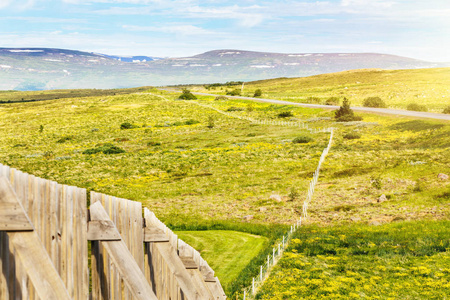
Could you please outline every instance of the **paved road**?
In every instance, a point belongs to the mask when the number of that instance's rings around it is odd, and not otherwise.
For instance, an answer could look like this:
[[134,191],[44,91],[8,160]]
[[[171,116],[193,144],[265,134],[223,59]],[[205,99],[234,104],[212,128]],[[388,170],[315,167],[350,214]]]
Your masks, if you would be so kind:
[[[450,121],[450,114],[446,114],[426,112],[420,112],[404,110],[394,109],[380,108],[358,107],[354,107],[350,107],[355,111],[359,111],[377,113],[383,114],[400,115],[412,117],[425,118],[444,120]],[[279,100],[259,98],[246,97],[234,96],[225,96],[228,98],[250,100],[254,101],[285,105],[289,105],[305,107],[327,109],[332,109],[334,110],[339,108],[339,106],[326,105],[299,103]],[[219,96],[215,94],[202,93],[193,92],[193,94],[211,96]]]

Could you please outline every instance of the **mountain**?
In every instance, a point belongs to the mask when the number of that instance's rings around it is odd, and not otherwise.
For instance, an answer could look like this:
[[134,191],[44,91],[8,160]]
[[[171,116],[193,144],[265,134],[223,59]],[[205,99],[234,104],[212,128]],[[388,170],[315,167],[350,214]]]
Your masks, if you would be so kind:
[[392,69],[406,69],[444,67],[449,64],[434,63],[393,55],[369,53],[316,53],[288,54],[257,52],[236,50],[216,50],[190,57],[161,59],[147,56],[132,56],[127,58],[123,57],[70,50],[42,48],[0,48],[0,90],[31,90],[77,88],[118,88],[154,85],[167,85],[224,82],[229,81],[248,81],[284,77],[300,77],[356,69],[369,68]]
[[100,55],[109,58],[125,62],[129,62],[136,63],[152,61],[163,59],[163,58],[158,57],[140,56],[117,56],[113,55],[99,54]]

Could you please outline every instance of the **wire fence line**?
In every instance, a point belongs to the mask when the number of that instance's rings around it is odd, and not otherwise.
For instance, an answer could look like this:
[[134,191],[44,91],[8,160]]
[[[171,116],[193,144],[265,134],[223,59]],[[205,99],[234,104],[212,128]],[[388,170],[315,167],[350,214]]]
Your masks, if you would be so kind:
[[295,127],[308,130],[312,133],[329,132],[330,134],[329,140],[327,146],[323,151],[316,169],[310,183],[305,201],[303,202],[302,211],[303,216],[291,225],[289,232],[280,239],[281,242],[272,250],[272,255],[268,255],[267,260],[260,268],[259,274],[255,277],[253,277],[251,285],[243,289],[242,294],[237,296],[237,299],[250,300],[254,299],[258,290],[269,276],[270,272],[280,259],[284,251],[288,246],[293,234],[302,226],[302,219],[306,220],[308,217],[307,209],[312,199],[319,176],[320,169],[332,145],[334,131],[334,127],[326,128],[310,128],[305,122],[293,121],[263,120],[258,120],[245,116],[230,113],[202,103],[191,101],[194,103],[202,107],[210,109],[229,117],[236,118],[249,121],[253,123],[265,125],[275,125]]
[[255,119],[248,116],[244,116],[224,111],[209,105],[195,101],[191,101],[189,102],[194,103],[199,106],[213,110],[219,113],[227,116],[233,118],[250,121],[255,124],[266,125],[276,125],[281,126],[296,127],[307,130],[312,133],[326,132],[330,133],[333,128],[331,127],[324,128],[320,127],[310,127],[306,122],[302,121],[293,121],[271,120],[266,119],[262,120]]

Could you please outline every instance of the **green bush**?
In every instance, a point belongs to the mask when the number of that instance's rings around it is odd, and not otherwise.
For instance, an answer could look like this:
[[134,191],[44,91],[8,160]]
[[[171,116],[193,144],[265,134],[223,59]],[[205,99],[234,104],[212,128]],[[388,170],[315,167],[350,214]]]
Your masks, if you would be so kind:
[[231,91],[227,91],[226,94],[232,96],[239,96],[241,95],[241,91],[239,89],[235,89]]
[[335,118],[337,122],[362,121],[362,117],[358,116],[355,116],[353,111],[350,107],[350,103],[347,98],[344,98],[343,104],[339,109],[335,111]]
[[58,143],[63,143],[67,141],[71,140],[75,137],[71,136],[65,136],[56,141]]
[[208,123],[207,127],[210,129],[214,128],[215,125],[215,121],[214,117],[210,115],[209,117],[208,115]]
[[218,96],[214,99],[216,101],[223,100],[227,100],[229,99],[225,96],[222,95]]
[[322,100],[320,99],[322,98],[316,97],[308,97],[306,100],[307,103],[315,103],[320,104]]
[[192,119],[190,119],[186,121],[183,123],[186,125],[192,125],[200,123],[199,121]]
[[312,139],[314,138],[312,138],[308,136],[301,136],[294,138],[292,141],[292,143],[308,143],[314,140]]
[[427,107],[425,105],[421,105],[416,103],[411,103],[407,105],[407,110],[411,111],[415,111],[424,112],[428,111]]
[[139,127],[128,122],[125,122],[120,125],[120,129],[124,130],[125,129],[131,129]]
[[363,105],[365,107],[382,108],[383,108],[387,107],[384,101],[379,97],[369,97],[365,99],[364,98]]
[[260,89],[256,89],[254,93],[253,97],[261,97],[262,95],[262,90]]
[[159,146],[162,144],[159,142],[151,141],[147,143],[147,146]]
[[282,112],[277,115],[279,119],[280,118],[285,118],[292,117],[294,116],[292,112],[290,111],[286,111]]
[[361,135],[357,133],[353,133],[352,131],[352,133],[348,133],[343,136],[343,138],[348,139],[357,139],[361,138]]
[[198,98],[187,89],[183,89],[182,93],[178,98],[178,99],[187,100],[195,100]]
[[231,112],[234,111],[244,111],[245,109],[241,107],[237,107],[231,106],[233,107],[230,107],[226,110]]
[[83,154],[95,154],[99,153],[110,154],[114,154],[125,153],[125,150],[122,149],[110,143],[105,143],[107,144],[100,145],[95,148],[88,149],[84,151],[83,150]]
[[340,101],[338,97],[332,97],[328,98],[325,102],[325,105],[339,105],[339,103]]
[[448,106],[445,108],[444,107],[443,113],[446,114],[450,114],[450,105]]

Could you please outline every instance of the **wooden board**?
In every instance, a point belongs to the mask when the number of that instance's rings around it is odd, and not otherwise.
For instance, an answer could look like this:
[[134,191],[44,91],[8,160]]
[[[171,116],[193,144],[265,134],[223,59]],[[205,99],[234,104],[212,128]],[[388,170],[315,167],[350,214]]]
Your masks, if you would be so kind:
[[[87,236],[87,221],[86,190],[74,187],[70,187],[51,181],[38,178],[0,164],[0,174],[8,179],[19,200],[27,214],[55,268],[63,281],[72,299],[79,300],[87,300],[89,296],[89,280]],[[15,249],[8,236],[4,233],[0,233],[0,251],[2,272],[0,272],[0,299],[28,299],[37,300],[42,299],[36,293],[35,289]]]
[[54,267],[49,256],[35,231],[30,231],[26,232],[9,232],[8,235],[12,244],[13,244],[18,257],[21,261],[36,291],[36,293],[41,299],[56,300],[68,300],[72,299],[67,290],[57,271]]
[[96,220],[92,220],[87,223],[88,226],[87,239],[91,241],[107,241],[121,240],[121,237],[114,224],[111,220],[103,221]]
[[[140,300],[150,299],[157,300],[156,296],[147,281],[138,264],[128,249],[124,241],[120,240],[121,241],[104,241],[100,242],[113,262],[126,284],[129,290],[135,299]],[[91,205],[91,220],[108,220],[109,218],[101,203],[97,202]]]
[[35,230],[31,224],[30,220],[26,214],[21,202],[17,200],[17,196],[15,192],[11,186],[8,180],[4,177],[0,177],[0,231],[18,231]]

